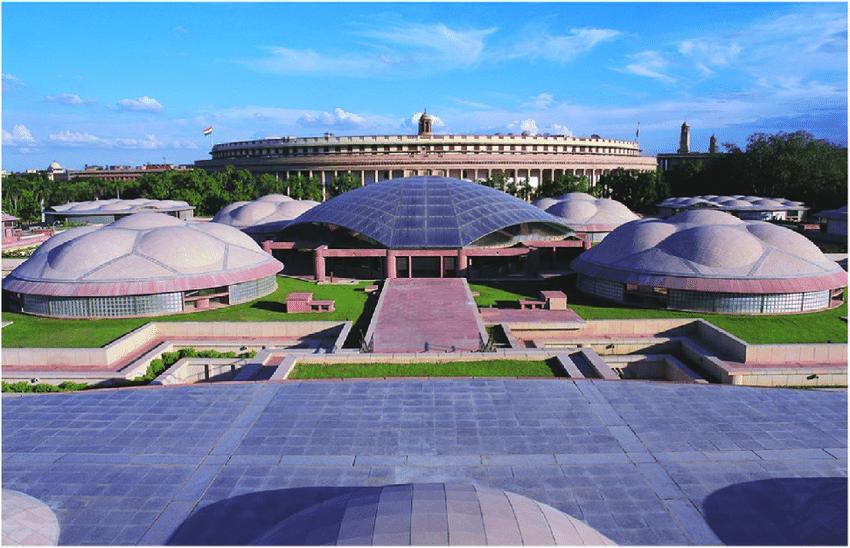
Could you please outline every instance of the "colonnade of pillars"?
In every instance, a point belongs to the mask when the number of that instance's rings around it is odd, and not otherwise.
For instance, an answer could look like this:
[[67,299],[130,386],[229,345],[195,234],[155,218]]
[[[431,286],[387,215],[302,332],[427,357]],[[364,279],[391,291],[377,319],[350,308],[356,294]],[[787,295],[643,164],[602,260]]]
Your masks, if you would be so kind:
[[499,174],[503,174],[506,180],[516,182],[525,181],[535,188],[543,182],[550,182],[563,175],[585,176],[589,179],[591,186],[595,186],[604,174],[610,173],[611,169],[591,168],[559,169],[527,167],[529,168],[453,168],[439,169],[429,168],[425,169],[367,170],[290,170],[274,172],[275,177],[279,180],[285,180],[298,175],[318,179],[323,189],[323,199],[327,199],[327,191],[333,178],[350,173],[360,182],[361,186],[395,178],[421,175],[430,176],[443,176],[478,181],[489,179]]

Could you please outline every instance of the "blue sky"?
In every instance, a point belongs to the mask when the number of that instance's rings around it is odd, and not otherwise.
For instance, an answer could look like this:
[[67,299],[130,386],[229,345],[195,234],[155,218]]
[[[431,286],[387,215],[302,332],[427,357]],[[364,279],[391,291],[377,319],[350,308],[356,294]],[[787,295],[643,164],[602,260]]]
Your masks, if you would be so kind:
[[2,167],[10,171],[44,166],[54,159],[65,165],[192,161],[208,157],[209,139],[200,135],[203,127],[214,125],[214,142],[284,135],[411,133],[411,117],[425,107],[438,117],[437,132],[482,133],[534,131],[633,139],[639,121],[641,144],[647,154],[676,150],[679,124],[686,119],[692,127],[693,149],[705,149],[712,132],[720,142],[744,143],[749,133],[802,130],[847,145],[847,4],[73,4],[4,4],[2,11]]

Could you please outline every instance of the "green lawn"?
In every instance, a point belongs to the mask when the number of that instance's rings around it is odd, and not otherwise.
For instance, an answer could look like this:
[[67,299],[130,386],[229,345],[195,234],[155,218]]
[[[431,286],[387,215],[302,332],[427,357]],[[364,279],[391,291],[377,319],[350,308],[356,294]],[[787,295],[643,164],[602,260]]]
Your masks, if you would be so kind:
[[[350,343],[358,345],[360,329],[365,333],[377,298],[368,299],[362,288],[371,283],[366,281],[353,285],[321,285],[296,279],[279,277],[276,291],[267,296],[251,302],[215,310],[151,318],[86,320],[69,320],[44,318],[8,312],[2,312],[2,320],[14,322],[0,331],[2,345],[6,347],[99,347],[150,321],[295,321],[318,320],[352,320],[356,322],[351,332]],[[335,311],[331,313],[311,313],[285,314],[283,303],[286,295],[293,291],[311,291],[316,299],[335,299]]]
[[470,284],[471,289],[480,293],[476,300],[479,306],[512,307],[521,298],[534,297],[542,289],[557,289],[567,292],[569,306],[585,320],[615,319],[688,318],[701,317],[722,329],[752,344],[839,342],[844,343],[848,342],[848,324],[839,317],[848,317],[847,303],[835,309],[816,313],[779,316],[740,316],[624,307],[589,298],[576,290],[572,280],[568,281],[561,277],[541,282],[496,282],[484,284]]
[[546,361],[493,360],[486,361],[405,364],[369,363],[313,364],[297,364],[288,378],[292,379],[360,378],[409,377],[549,377],[562,376],[557,368]]

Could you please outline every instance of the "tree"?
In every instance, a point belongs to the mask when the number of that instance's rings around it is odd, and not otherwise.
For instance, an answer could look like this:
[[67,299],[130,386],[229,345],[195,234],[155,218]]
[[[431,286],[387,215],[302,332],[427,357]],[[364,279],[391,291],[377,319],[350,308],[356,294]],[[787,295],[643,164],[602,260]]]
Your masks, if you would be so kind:
[[549,197],[557,197],[570,192],[591,192],[589,179],[585,175],[579,176],[568,174],[562,174],[549,181],[543,181],[539,184],[534,197],[538,199]]
[[332,178],[330,183],[328,196],[329,198],[337,196],[361,186],[358,180],[349,172],[344,174],[338,175]]
[[658,201],[668,196],[669,193],[663,180],[656,171],[649,172],[617,168],[602,176],[599,185],[602,189],[602,196],[619,201],[631,209],[637,211],[650,211]]
[[847,202],[847,149],[814,137],[804,130],[798,132],[769,134],[757,133],[750,136],[744,150],[732,144],[723,144],[727,151],[704,162],[689,162],[678,165],[664,174],[664,179],[669,185],[673,195],[687,196],[708,194],[725,195],[743,194],[770,197],[780,197],[804,202],[814,210],[837,207]]

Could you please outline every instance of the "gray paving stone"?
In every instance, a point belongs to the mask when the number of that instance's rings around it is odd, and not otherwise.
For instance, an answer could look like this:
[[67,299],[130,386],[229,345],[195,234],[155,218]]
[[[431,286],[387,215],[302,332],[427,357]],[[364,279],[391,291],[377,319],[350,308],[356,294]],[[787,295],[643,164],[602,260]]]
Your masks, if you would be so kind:
[[557,464],[554,454],[526,454],[524,455],[482,455],[481,462],[486,465],[515,465],[526,466],[553,465]]
[[280,465],[298,465],[321,466],[354,466],[355,455],[283,455],[280,459]]
[[562,465],[581,464],[618,464],[630,462],[628,454],[621,452],[619,453],[601,453],[595,454],[591,453],[587,454],[556,454],[555,457],[558,463]]
[[821,449],[794,448],[796,449],[768,449],[755,451],[756,455],[765,460],[791,460],[814,459],[832,459],[834,456]]

